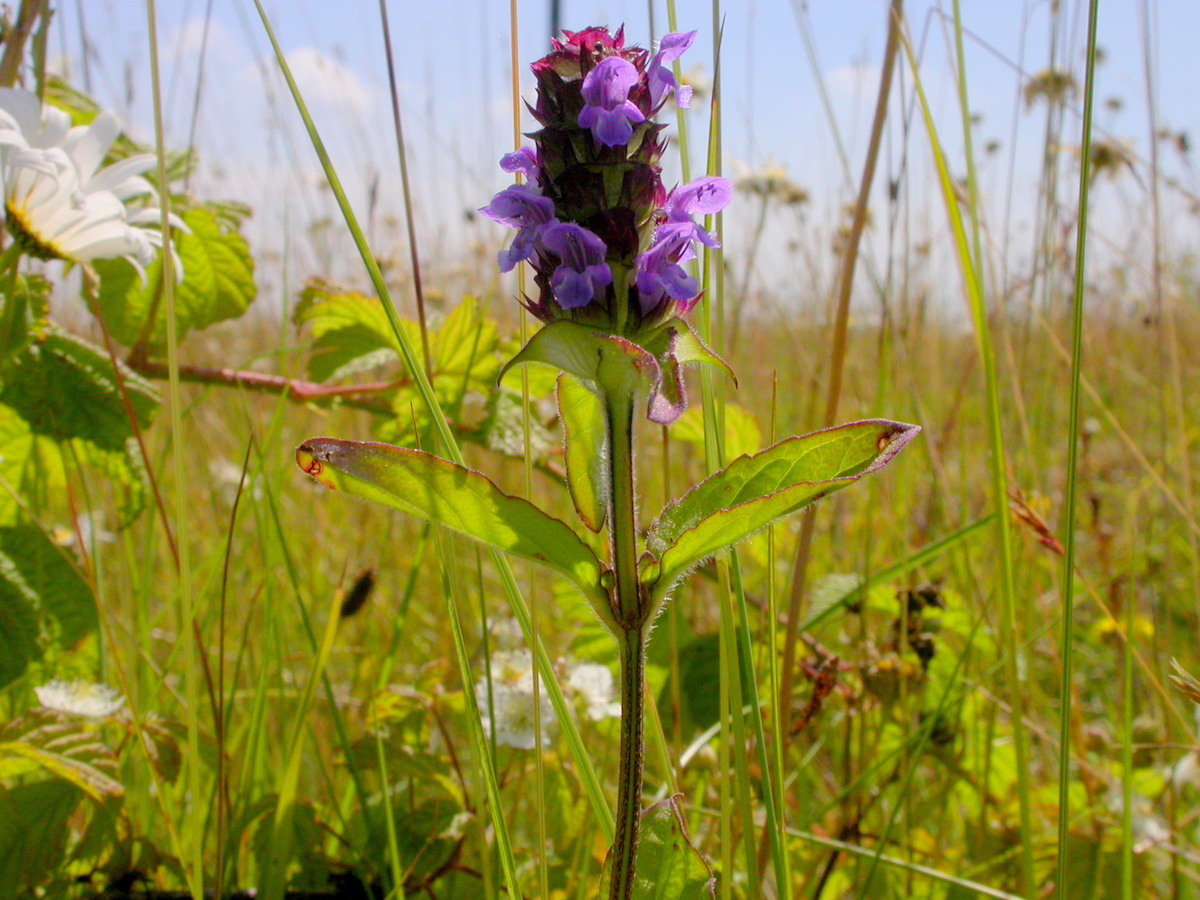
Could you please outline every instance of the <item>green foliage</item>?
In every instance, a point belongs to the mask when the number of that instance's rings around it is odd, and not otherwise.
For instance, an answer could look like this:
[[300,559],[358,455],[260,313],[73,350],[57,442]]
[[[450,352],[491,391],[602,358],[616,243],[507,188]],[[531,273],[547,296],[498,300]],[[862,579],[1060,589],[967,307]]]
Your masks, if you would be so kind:
[[[397,343],[388,320],[377,299],[356,291],[344,290],[319,279],[312,279],[305,286],[295,309],[293,318],[297,326],[308,325],[313,339],[308,362],[308,376],[318,382],[338,380],[398,359]],[[419,334],[414,323],[404,323],[411,332],[410,339],[419,343]]]
[[296,451],[298,465],[327,487],[381,503],[440,524],[491,547],[546,565],[573,580],[604,618],[607,607],[607,595],[601,586],[602,565],[593,552],[570,528],[523,499],[506,494],[483,475],[423,452],[376,444],[318,438],[307,441]]
[[577,513],[584,525],[597,534],[604,526],[609,490],[610,467],[607,455],[608,427],[602,400],[598,394],[575,376],[564,373],[558,377],[558,408],[565,436],[565,458],[569,491]]
[[49,780],[18,785],[10,788],[0,787],[0,900],[19,900],[33,895],[34,888],[50,878],[66,858],[69,821],[84,794],[77,786],[66,781]]
[[[12,364],[0,389],[0,402],[12,409],[28,423],[33,433],[61,441],[80,438],[104,450],[123,451],[128,438],[133,435],[111,360],[98,349],[77,338],[53,332],[44,341],[32,344]],[[122,366],[120,377],[140,428],[147,428],[159,403],[158,396],[149,383]]]
[[642,565],[642,578],[660,602],[685,572],[704,559],[730,547],[779,518],[792,513],[882,467],[919,431],[916,427],[887,421],[867,421],[785,440],[752,457],[740,457],[668,506],[650,528],[646,545],[657,558]]
[[[247,242],[231,224],[230,216],[219,216],[209,207],[197,206],[183,212],[182,218],[190,231],[176,233],[173,243],[183,269],[183,280],[175,287],[175,307],[180,338],[187,333],[244,314],[255,297],[254,266]],[[147,266],[144,278],[127,260],[97,260],[94,266],[100,277],[98,307],[111,336],[122,344],[160,351],[166,344],[166,311],[162,280],[162,257]]]
[[0,633],[0,687],[22,674],[26,664],[40,655],[40,622],[50,618],[57,627],[57,638],[64,645],[71,646],[96,629],[98,622],[95,600],[90,587],[70,560],[37,526],[0,527],[0,613],[7,626]]
[[[688,840],[676,797],[667,799],[653,805],[642,813],[640,835],[636,853],[636,869],[632,897],[636,900],[712,900],[715,896],[715,878],[701,855]],[[602,897],[608,896],[609,880],[607,866],[598,894]]]

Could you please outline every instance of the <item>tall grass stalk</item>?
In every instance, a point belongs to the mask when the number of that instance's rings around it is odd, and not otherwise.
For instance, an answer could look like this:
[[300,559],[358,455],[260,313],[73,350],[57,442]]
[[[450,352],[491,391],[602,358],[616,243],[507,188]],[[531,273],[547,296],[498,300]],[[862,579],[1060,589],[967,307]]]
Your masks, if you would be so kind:
[[432,368],[420,257],[412,204],[406,149],[390,31],[386,0],[379,1],[383,40],[388,72],[389,91],[392,111],[394,133],[397,147],[398,165],[401,181],[411,269],[423,360],[427,376],[432,378]]
[[174,266],[169,263],[173,256],[170,217],[170,193],[167,187],[166,156],[157,38],[155,0],[146,0],[146,8],[158,183],[160,188],[162,251],[162,288],[164,293],[171,432],[171,455],[174,497],[177,520],[176,534],[180,535],[177,580],[179,604],[178,637],[183,646],[183,674],[186,723],[188,742],[186,790],[191,799],[190,813],[194,827],[188,831],[192,844],[186,848],[184,868],[193,900],[201,900],[204,889],[204,820],[206,812],[201,785],[199,719],[199,691],[196,654],[192,631],[196,616],[191,582],[192,574],[189,541],[184,538],[188,531],[187,485],[183,449],[187,442],[184,435],[179,373],[178,334]]
[[[1022,892],[1031,896],[1035,889],[1031,788],[1028,767],[1029,754],[1024,726],[1024,679],[1018,659],[1018,622],[1016,603],[1012,526],[1008,512],[1008,483],[997,371],[980,268],[983,261],[971,248],[953,182],[941,146],[924,91],[918,64],[908,40],[902,36],[927,132],[955,245],[956,256],[962,271],[966,296],[984,376],[989,437],[991,500],[996,516],[997,560],[1000,571],[1000,593],[1003,619],[1005,675],[1010,691],[1011,722],[1017,771],[1017,788],[1020,822]],[[969,138],[970,120],[965,74],[959,65],[959,98],[964,132]],[[969,189],[976,191],[973,164],[969,151],[967,157]],[[978,235],[978,202],[970,205],[973,232]],[[961,22],[955,5],[955,33],[961,35]]]
[[1096,59],[1096,31],[1098,15],[1098,0],[1089,0],[1083,118],[1082,125],[1072,320],[1072,354],[1068,415],[1068,443],[1063,540],[1064,548],[1061,650],[1058,793],[1058,855],[1056,881],[1058,896],[1066,899],[1067,889],[1071,767],[1071,703],[1073,687],[1073,623],[1076,545],[1075,536],[1078,463],[1085,269],[1086,260],[1092,116]]

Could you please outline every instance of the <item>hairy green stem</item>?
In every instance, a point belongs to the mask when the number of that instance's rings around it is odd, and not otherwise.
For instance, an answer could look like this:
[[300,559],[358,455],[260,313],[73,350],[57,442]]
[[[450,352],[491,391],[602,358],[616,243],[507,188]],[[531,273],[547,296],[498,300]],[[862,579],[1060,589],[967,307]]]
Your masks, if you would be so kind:
[[634,481],[634,461],[632,444],[634,392],[619,389],[606,394],[611,468],[611,495],[609,515],[612,563],[616,577],[614,613],[623,630],[620,637],[621,695],[621,730],[615,838],[610,856],[610,900],[629,900],[633,890],[644,765],[645,617],[639,594],[637,567],[637,523]]

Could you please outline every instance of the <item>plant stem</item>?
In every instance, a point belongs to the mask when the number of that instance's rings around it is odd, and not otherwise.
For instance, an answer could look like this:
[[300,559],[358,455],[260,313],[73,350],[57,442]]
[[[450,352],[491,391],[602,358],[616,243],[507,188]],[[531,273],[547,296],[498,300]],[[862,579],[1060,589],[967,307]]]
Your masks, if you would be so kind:
[[618,390],[606,393],[611,469],[611,497],[609,515],[613,567],[616,577],[616,617],[624,632],[619,636],[621,675],[621,731],[615,839],[611,853],[609,900],[630,900],[633,888],[644,764],[645,614],[640,600],[637,570],[637,522],[634,485],[634,462],[632,442],[634,391]]
[[621,722],[619,780],[616,819],[616,832],[611,857],[612,862],[609,900],[630,900],[633,890],[640,812],[640,801],[644,764],[644,718],[645,662],[644,631],[639,628],[624,633],[621,639],[620,655],[621,669]]

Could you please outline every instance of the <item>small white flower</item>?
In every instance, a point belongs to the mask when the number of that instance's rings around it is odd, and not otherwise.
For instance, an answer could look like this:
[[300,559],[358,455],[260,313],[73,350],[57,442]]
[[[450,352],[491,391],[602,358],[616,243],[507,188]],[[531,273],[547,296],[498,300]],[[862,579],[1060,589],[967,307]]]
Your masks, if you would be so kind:
[[606,718],[618,718],[621,713],[621,703],[612,699],[614,684],[612,672],[607,666],[591,663],[581,663],[571,670],[567,683],[585,703],[588,717],[595,722]]
[[123,707],[125,701],[113,688],[103,684],[94,684],[82,681],[67,682],[60,680],[53,680],[45,685],[35,688],[35,693],[42,706],[48,709],[64,713],[94,718],[105,718],[113,715]]
[[[40,258],[84,263],[97,259],[127,258],[141,273],[162,243],[161,232],[144,227],[161,221],[161,211],[145,207],[130,213],[124,205],[127,200],[153,193],[153,187],[142,175],[156,164],[153,154],[136,154],[102,169],[99,167],[121,130],[114,114],[102,111],[89,125],[72,127],[68,113],[41,102],[34,93],[14,88],[0,88],[0,179],[4,192],[4,213],[9,231],[27,254]],[[172,225],[184,227],[181,221],[172,216]]]
[[[534,724],[532,656],[527,649],[511,652],[495,652],[491,656],[492,700],[492,712],[488,711],[488,682],[486,678],[480,679],[475,686],[476,698],[480,708],[485,729],[494,733],[497,744],[525,750],[534,749],[537,745]],[[550,732],[557,725],[552,706],[544,688],[540,692],[541,730],[542,746],[549,746],[551,739]]]

